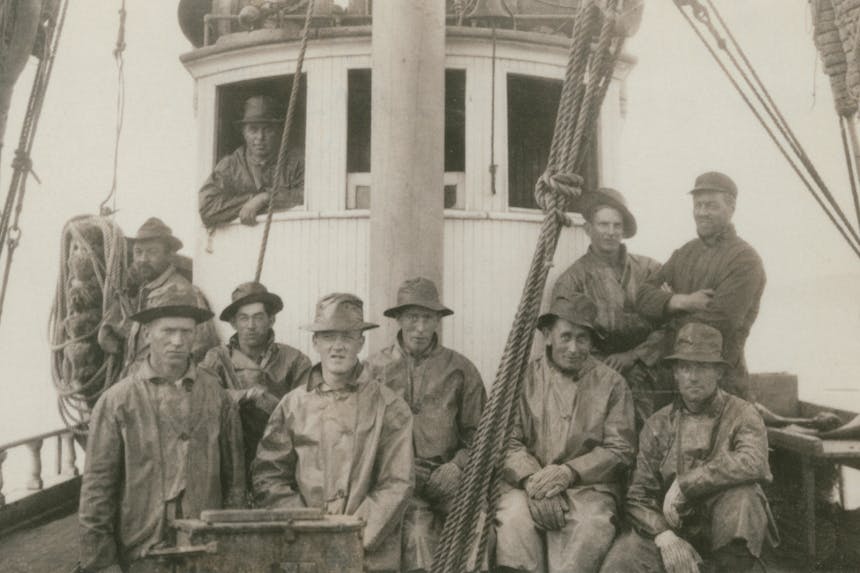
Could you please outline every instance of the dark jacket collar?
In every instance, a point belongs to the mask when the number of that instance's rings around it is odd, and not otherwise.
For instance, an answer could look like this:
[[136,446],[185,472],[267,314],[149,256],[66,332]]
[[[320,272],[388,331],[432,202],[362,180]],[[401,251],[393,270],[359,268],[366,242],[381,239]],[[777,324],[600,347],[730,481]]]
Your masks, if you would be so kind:
[[708,237],[703,237],[699,236],[700,240],[707,246],[712,247],[717,246],[730,240],[737,238],[737,234],[734,225],[730,223],[723,230],[716,234]]

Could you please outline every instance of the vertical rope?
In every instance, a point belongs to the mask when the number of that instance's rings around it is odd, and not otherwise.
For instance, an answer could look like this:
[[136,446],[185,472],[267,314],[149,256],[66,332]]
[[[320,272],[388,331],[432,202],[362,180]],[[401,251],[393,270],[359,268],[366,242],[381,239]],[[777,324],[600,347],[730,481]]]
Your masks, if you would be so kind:
[[259,282],[262,274],[274,209],[275,195],[280,192],[282,178],[288,152],[288,143],[293,124],[301,80],[303,66],[309,35],[310,25],[315,4],[315,0],[308,0],[303,32],[300,47],[297,58],[296,69],[292,83],[287,113],[281,139],[280,150],[273,180],[273,189],[270,190],[267,211],[267,215],[260,247],[254,281]]
[[[858,228],[860,228],[860,195],[858,197],[857,174],[854,169],[855,162],[851,160],[856,160],[859,152],[854,115],[846,117],[840,116],[841,137],[845,154],[853,201],[858,224]],[[847,136],[850,136],[850,148],[849,143]],[[860,165],[856,165],[859,169]]]
[[[116,197],[118,178],[118,155],[122,130],[124,121],[124,99],[125,91],[124,68],[124,52],[126,48],[125,33],[126,15],[125,0],[122,0],[119,15],[118,35],[113,53],[117,70],[116,120],[112,176],[111,186],[108,194],[100,204],[99,209],[101,214],[108,215],[116,212]],[[112,199],[112,205],[109,210],[106,205]]]

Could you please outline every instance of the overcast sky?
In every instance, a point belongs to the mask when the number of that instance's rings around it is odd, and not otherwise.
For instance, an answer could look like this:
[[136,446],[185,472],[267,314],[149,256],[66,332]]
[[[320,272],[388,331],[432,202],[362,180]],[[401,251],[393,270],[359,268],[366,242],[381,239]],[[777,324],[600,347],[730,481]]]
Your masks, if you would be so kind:
[[[859,409],[860,262],[847,247],[769,141],[678,14],[673,2],[650,0],[639,34],[628,46],[638,63],[629,77],[626,121],[622,138],[621,185],[639,221],[640,234],[630,242],[630,249],[662,260],[695,234],[688,191],[697,173],[714,168],[729,173],[741,188],[736,221],[739,234],[752,243],[763,257],[769,278],[760,316],[748,343],[748,361],[753,371],[784,370],[801,375],[801,396]],[[0,328],[0,375],[5,399],[0,400],[0,442],[58,425],[49,369],[46,323],[56,281],[60,234],[64,222],[74,214],[95,212],[110,187],[116,86],[112,52],[116,36],[118,2],[73,1],[32,156],[43,185],[30,184],[23,219],[23,241],[13,266],[12,282]],[[175,2],[132,0],[128,4],[126,67],[126,115],[120,162],[117,222],[130,235],[148,215],[161,215],[187,244],[192,243],[198,184],[193,167],[193,83],[177,58],[190,47],[177,28]],[[842,152],[829,87],[816,64],[807,0],[723,0],[724,15],[837,196],[850,208]],[[0,166],[0,181],[5,196],[9,164],[32,79],[32,63],[19,81]]]

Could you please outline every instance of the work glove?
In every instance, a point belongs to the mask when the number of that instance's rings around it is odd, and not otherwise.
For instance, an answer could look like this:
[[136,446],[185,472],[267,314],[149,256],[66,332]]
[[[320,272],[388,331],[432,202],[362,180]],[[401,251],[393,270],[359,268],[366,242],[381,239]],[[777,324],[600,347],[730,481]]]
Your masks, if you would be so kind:
[[426,492],[429,497],[434,498],[443,499],[452,498],[456,493],[460,486],[463,472],[454,462],[448,462],[441,465],[434,471],[430,475],[426,487]]
[[671,485],[664,498],[663,507],[663,514],[667,522],[671,528],[676,529],[680,527],[685,508],[686,499],[680,487],[677,478]]
[[546,497],[540,500],[530,497],[527,498],[528,507],[533,521],[538,528],[547,531],[556,531],[562,529],[566,522],[565,513],[570,509],[564,495],[557,495],[552,497]]
[[700,570],[699,565],[703,562],[702,559],[695,549],[686,541],[678,536],[671,530],[667,530],[657,535],[654,539],[655,543],[659,549],[666,573],[699,573]]
[[530,476],[525,484],[525,489],[530,498],[539,500],[549,497],[555,496],[564,491],[571,485],[574,480],[574,473],[567,465],[560,465],[550,464]]

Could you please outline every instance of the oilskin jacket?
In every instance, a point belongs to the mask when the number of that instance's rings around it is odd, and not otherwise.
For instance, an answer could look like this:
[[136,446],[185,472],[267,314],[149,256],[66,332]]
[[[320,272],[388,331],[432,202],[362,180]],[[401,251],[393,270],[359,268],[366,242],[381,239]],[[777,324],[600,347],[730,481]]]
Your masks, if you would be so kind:
[[[198,194],[199,212],[204,226],[210,227],[237,219],[243,205],[254,195],[272,189],[276,166],[274,158],[268,164],[260,166],[252,166],[247,159],[244,145],[219,161],[214,170],[204,183]],[[303,151],[289,150],[287,156],[279,192],[275,197],[274,210],[285,210],[303,203],[304,170]]]
[[503,477],[512,486],[521,487],[521,481],[549,464],[566,464],[579,475],[575,486],[586,486],[620,497],[624,470],[633,463],[635,451],[635,432],[634,411],[631,393],[621,375],[592,357],[588,358],[576,379],[558,369],[546,354],[531,361],[524,380],[503,470]]
[[413,487],[412,415],[404,401],[387,388],[370,378],[363,366],[357,365],[350,384],[340,390],[328,390],[323,380],[321,367],[318,363],[306,374],[300,387],[286,395],[272,414],[252,465],[253,488],[257,505],[268,508],[318,507],[327,513],[353,515],[365,520],[364,541],[367,567],[371,569],[399,569],[400,540],[399,535],[402,516]]
[[[735,486],[769,482],[772,478],[769,468],[767,433],[763,421],[753,405],[718,389],[711,403],[701,412],[695,415],[686,409],[680,399],[660,410],[647,421],[640,435],[640,445],[632,481],[627,493],[625,508],[628,519],[634,528],[646,538],[651,538],[670,528],[663,515],[663,501],[666,493],[676,478],[685,497],[692,504]],[[759,548],[766,531],[748,531],[743,538],[754,541]]]
[[145,360],[135,373],[109,388],[101,397],[93,410],[88,437],[86,463],[81,489],[79,519],[82,531],[81,564],[87,570],[98,570],[117,562],[133,561],[144,556],[154,546],[166,541],[167,521],[170,515],[196,518],[202,510],[241,506],[244,501],[245,481],[241,429],[236,406],[219,384],[213,373],[192,365],[177,384],[158,378]]

